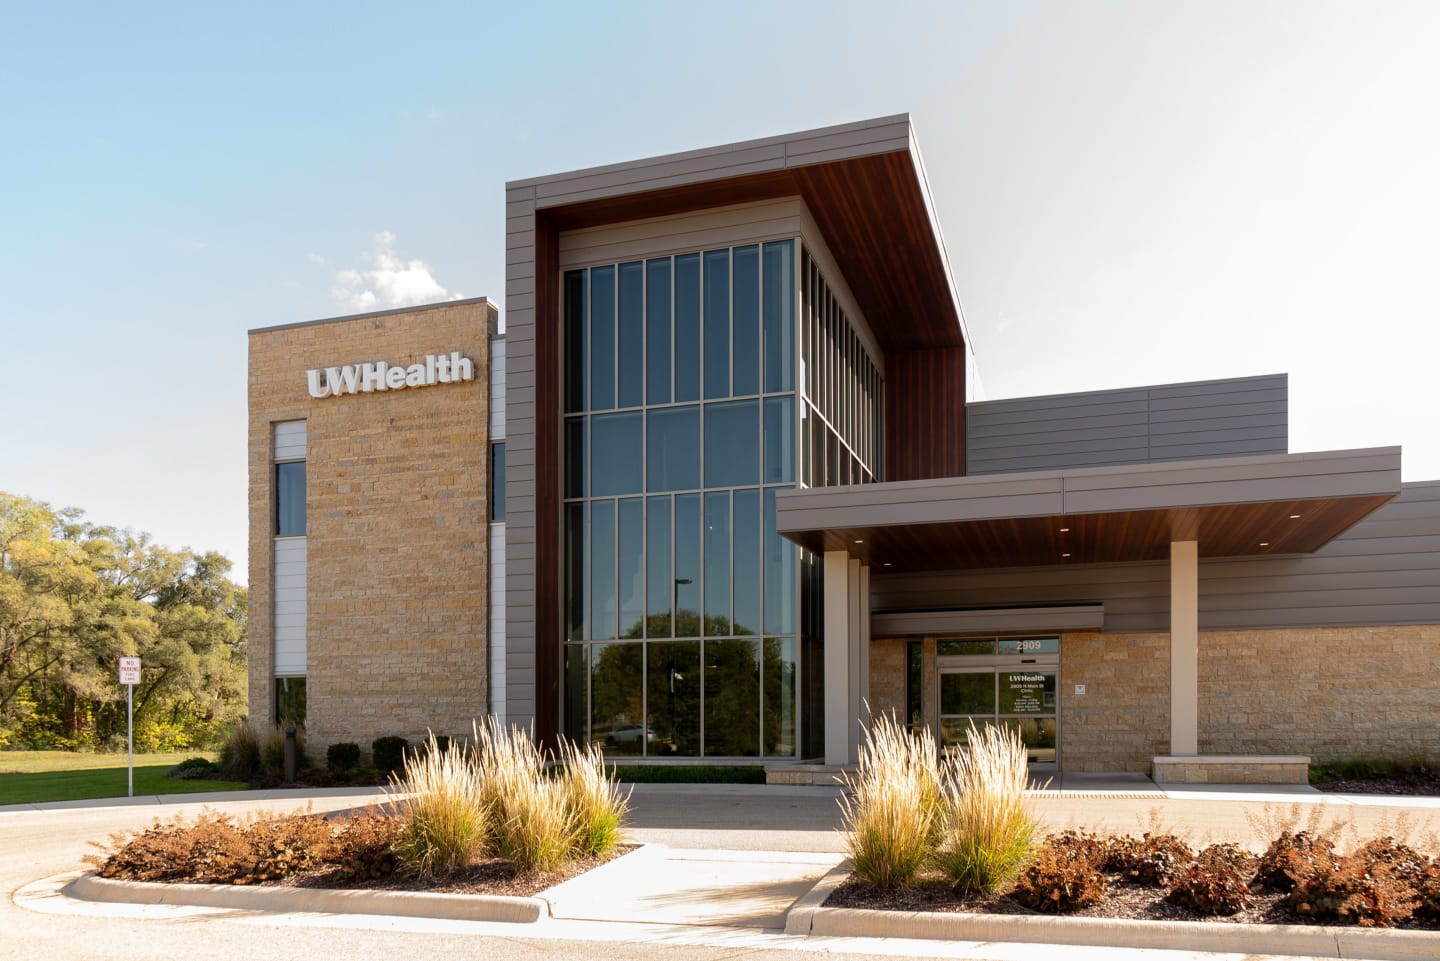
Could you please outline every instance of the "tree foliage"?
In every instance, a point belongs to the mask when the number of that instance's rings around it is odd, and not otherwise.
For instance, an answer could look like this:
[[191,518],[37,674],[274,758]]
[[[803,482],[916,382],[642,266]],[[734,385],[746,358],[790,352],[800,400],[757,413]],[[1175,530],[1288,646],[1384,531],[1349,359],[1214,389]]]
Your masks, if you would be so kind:
[[0,492],[0,747],[105,749],[124,745],[126,691],[116,682],[119,657],[141,656],[144,674],[134,693],[136,747],[159,750],[209,745],[221,727],[244,713],[245,683],[246,599],[244,590],[228,579],[231,562],[218,552],[173,551],[154,544],[147,534],[92,524],[74,509],[56,511],[44,503]]

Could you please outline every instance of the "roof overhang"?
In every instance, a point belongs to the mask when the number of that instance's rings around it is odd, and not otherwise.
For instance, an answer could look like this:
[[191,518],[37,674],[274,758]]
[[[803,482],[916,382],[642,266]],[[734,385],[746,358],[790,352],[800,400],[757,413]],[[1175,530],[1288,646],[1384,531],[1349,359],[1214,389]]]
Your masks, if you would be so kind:
[[989,568],[1158,560],[1168,558],[1170,542],[1195,540],[1201,557],[1313,553],[1400,493],[1400,448],[1384,448],[992,475],[788,491],[777,495],[777,530],[811,552],[844,551],[884,572]]
[[533,196],[534,213],[561,231],[670,215],[788,196],[802,197],[882,348],[961,346],[964,342],[963,319],[909,114],[901,115],[512,182],[506,190]]

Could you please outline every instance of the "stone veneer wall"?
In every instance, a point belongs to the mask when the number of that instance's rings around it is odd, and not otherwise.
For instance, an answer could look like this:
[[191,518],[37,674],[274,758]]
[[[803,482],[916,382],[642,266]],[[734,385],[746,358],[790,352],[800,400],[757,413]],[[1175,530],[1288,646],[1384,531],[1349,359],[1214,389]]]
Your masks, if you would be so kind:
[[[1169,634],[1106,634],[1086,632],[1061,635],[1060,695],[1060,769],[1072,772],[1103,771],[1149,772],[1153,756],[1169,752]],[[1086,694],[1075,695],[1075,685],[1085,684]]]
[[[1440,681],[1440,625],[1392,626],[1201,632],[1199,646],[1199,746],[1202,754],[1307,755],[1318,761],[1360,756],[1421,757],[1440,761]],[[1169,634],[1107,634],[1087,632],[1062,634],[1060,680],[1061,767],[1066,771],[1150,771],[1152,757],[1169,752]],[[871,704],[904,704],[904,640],[889,639],[871,644]],[[925,639],[925,714],[932,727],[938,720],[934,640]],[[1076,684],[1086,685],[1085,695],[1074,694]]]
[[[469,734],[471,720],[487,712],[487,597],[489,335],[498,313],[492,303],[471,301],[254,333],[249,338],[250,610],[250,714],[259,721],[272,718],[273,608],[273,422],[307,420],[307,734],[315,747],[342,740],[368,744],[379,735]],[[306,369],[375,361],[407,363],[457,350],[475,362],[475,380],[418,388],[313,399],[307,394]]]
[[903,723],[908,723],[906,712],[906,655],[907,639],[872,640],[870,655],[870,690],[867,696],[872,714],[892,713]]
[[1208,631],[1201,634],[1199,648],[1199,747],[1203,754],[1303,754],[1320,761],[1367,756],[1424,757],[1440,762],[1440,624],[1243,631]]

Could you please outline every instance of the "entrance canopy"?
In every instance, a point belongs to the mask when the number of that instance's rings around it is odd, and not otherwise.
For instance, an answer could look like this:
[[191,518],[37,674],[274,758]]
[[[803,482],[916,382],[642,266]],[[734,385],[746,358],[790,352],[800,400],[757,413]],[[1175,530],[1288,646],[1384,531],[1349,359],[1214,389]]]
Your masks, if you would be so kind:
[[1200,557],[1312,553],[1399,494],[1401,453],[1398,447],[933,479],[783,492],[777,496],[777,532],[816,553],[842,551],[882,572],[1035,566],[1167,559],[1172,541],[1196,541]]

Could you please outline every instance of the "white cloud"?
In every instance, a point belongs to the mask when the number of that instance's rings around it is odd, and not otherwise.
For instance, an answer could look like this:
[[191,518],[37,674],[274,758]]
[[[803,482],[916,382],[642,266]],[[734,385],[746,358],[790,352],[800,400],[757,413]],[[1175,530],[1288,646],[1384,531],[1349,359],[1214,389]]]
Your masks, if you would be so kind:
[[429,265],[418,259],[405,260],[394,251],[396,235],[388,230],[375,235],[375,249],[360,255],[365,266],[359,269],[343,269],[336,271],[331,296],[355,310],[382,309],[461,299],[461,293],[447,289],[436,280]]
[[325,257],[322,255],[314,253],[308,253],[307,258],[310,262],[319,265],[323,265],[327,262]]

